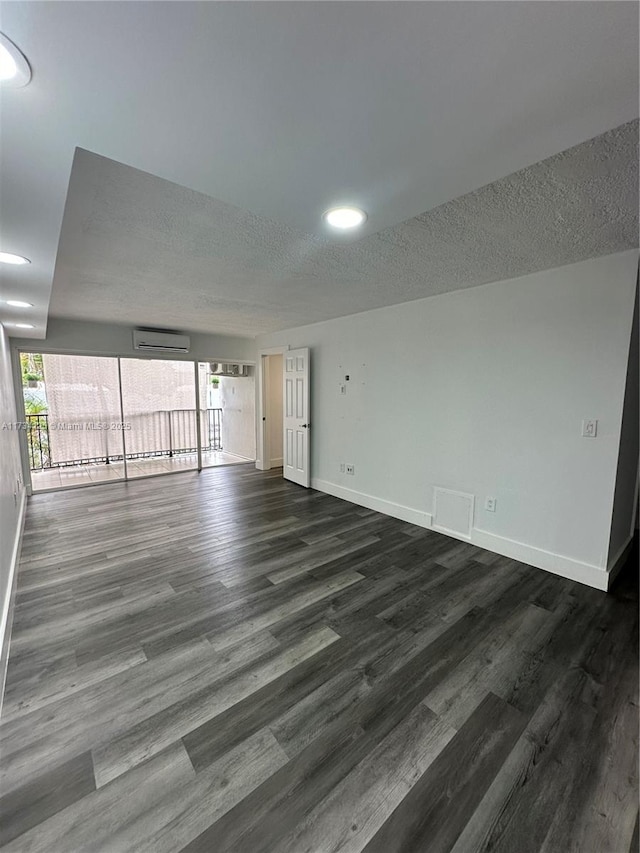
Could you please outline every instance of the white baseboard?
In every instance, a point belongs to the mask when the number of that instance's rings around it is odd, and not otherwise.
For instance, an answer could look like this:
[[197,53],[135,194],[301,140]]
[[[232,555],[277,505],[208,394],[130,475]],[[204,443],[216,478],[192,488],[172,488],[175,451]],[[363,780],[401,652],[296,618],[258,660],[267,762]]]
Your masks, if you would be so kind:
[[353,490],[328,481],[312,478],[311,484],[312,488],[408,522],[430,529],[461,541],[468,542],[501,555],[600,590],[607,591],[613,579],[611,573],[597,566],[589,564],[552,552],[519,542],[476,528],[472,528],[470,537],[464,536],[454,531],[442,530],[432,526],[432,514]]
[[269,464],[262,460],[256,460],[255,465],[256,469],[263,471],[269,470],[273,468],[283,467],[283,458],[275,458],[271,459]]
[[607,571],[609,579],[609,589],[613,582],[624,565],[627,559],[633,543],[634,537],[634,533],[631,533],[624,544],[619,548],[617,553],[612,558],[608,560],[608,567]]
[[13,611],[17,581],[17,568],[20,556],[23,531],[26,513],[27,495],[26,489],[22,488],[20,495],[20,501],[18,513],[18,520],[15,538],[11,556],[7,586],[7,595],[5,600],[2,604],[2,612],[0,618],[0,715],[2,708],[7,668]]
[[488,550],[519,561],[532,566],[600,590],[607,591],[609,584],[609,575],[604,569],[597,566],[572,559],[563,555],[548,551],[476,528],[474,527],[471,538],[472,543]]
[[312,478],[311,487],[315,489],[356,504],[422,527],[431,527],[432,517],[430,513],[423,512],[406,506],[385,500],[326,481]]

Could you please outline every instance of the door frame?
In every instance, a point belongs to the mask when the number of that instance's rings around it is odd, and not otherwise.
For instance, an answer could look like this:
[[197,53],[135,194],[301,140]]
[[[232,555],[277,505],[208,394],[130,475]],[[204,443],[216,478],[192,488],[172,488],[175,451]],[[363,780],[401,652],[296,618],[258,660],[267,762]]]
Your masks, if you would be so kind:
[[255,467],[259,470],[270,470],[269,433],[266,425],[267,395],[269,390],[267,377],[264,369],[265,365],[265,357],[272,355],[283,355],[291,349],[290,345],[274,347],[260,349],[257,354],[256,363],[256,456]]

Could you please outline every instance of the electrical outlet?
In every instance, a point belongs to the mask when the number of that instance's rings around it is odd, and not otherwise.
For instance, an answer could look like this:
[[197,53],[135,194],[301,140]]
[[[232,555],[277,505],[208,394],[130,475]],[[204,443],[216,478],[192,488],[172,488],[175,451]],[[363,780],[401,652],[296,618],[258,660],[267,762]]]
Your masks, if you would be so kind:
[[582,437],[589,437],[593,438],[597,437],[597,431],[598,421],[595,419],[585,419],[582,423]]
[[485,510],[489,512],[496,512],[497,499],[493,497],[487,497],[485,500]]
[[347,464],[346,467],[346,474],[350,475],[354,475],[355,473],[355,469],[353,464]]
[[345,463],[340,463],[339,467],[340,471],[340,473],[345,473]]

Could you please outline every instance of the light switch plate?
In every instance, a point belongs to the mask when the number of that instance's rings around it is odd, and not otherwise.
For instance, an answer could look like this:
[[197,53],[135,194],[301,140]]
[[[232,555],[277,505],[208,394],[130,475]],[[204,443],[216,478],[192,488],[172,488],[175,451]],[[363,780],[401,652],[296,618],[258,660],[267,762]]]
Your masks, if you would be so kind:
[[597,437],[597,433],[598,421],[595,419],[585,419],[582,423],[582,437],[588,437],[593,438]]

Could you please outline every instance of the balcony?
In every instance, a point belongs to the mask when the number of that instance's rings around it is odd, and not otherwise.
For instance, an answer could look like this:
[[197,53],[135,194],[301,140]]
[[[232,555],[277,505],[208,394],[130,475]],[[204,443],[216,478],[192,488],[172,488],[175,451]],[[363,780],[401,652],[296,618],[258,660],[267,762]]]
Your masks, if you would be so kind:
[[[47,414],[26,415],[26,427],[29,464],[34,491],[125,479],[125,460],[126,476],[131,478],[198,469],[198,427],[195,410],[173,409],[133,415],[125,424],[111,423],[95,423],[93,419],[77,418],[72,422],[55,421]],[[200,410],[200,438],[202,446],[202,467],[246,463],[252,460],[223,451],[221,440],[222,408]]]

